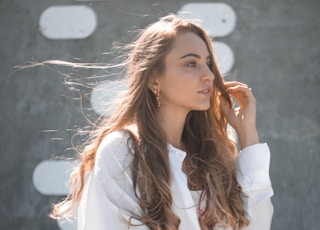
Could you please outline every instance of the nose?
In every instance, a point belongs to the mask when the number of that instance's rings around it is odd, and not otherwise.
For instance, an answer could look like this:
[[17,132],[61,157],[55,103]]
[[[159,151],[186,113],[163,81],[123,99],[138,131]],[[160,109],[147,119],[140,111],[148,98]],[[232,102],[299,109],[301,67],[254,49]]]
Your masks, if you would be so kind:
[[213,73],[209,67],[207,66],[204,71],[204,73],[203,71],[202,81],[207,82],[211,82],[209,83],[213,82],[213,81],[215,77]]

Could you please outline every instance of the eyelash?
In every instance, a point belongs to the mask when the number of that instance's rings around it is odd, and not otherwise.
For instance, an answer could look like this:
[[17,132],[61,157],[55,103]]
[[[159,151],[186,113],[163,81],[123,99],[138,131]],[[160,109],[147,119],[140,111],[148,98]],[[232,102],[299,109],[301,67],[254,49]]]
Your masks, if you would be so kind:
[[[197,63],[195,61],[191,61],[189,62],[188,62],[186,66],[189,67],[195,67]],[[211,62],[210,61],[208,64],[207,62],[207,65],[210,69],[212,66]]]

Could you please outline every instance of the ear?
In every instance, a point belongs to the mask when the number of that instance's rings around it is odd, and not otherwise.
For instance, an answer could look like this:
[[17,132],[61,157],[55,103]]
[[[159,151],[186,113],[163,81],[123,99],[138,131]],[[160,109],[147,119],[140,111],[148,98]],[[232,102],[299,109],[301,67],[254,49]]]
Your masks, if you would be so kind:
[[150,76],[148,84],[148,88],[152,91],[156,89],[156,90],[160,90],[160,86],[158,78],[158,74],[156,72],[152,72],[151,76]]

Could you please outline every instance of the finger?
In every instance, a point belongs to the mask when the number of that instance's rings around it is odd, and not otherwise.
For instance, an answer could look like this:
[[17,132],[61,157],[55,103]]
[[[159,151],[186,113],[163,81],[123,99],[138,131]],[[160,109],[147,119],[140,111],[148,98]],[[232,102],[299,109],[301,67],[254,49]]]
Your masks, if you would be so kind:
[[240,86],[248,87],[249,88],[247,84],[241,82],[235,81],[228,81],[230,82],[226,82],[224,83],[227,88],[229,87]]
[[250,88],[245,84],[237,82],[231,82],[231,83],[226,85],[226,90],[230,95],[235,96],[240,93],[244,94],[249,97],[252,96],[251,93],[251,88]]
[[240,85],[236,85],[238,86],[235,86],[227,88],[227,92],[232,96],[237,97],[235,98],[240,99],[240,97],[253,97],[252,93],[251,92],[251,88],[249,88],[246,86]]
[[[255,98],[251,92],[250,89],[247,88],[242,86],[238,86],[229,90],[228,91],[228,92],[238,104],[242,109],[248,109],[250,110],[255,108],[256,102]],[[249,109],[250,108],[252,109]]]
[[220,104],[222,111],[226,117],[229,123],[233,126],[235,122],[236,116],[235,111],[231,108],[230,107],[227,101],[222,97],[224,96],[220,96],[219,98],[220,100]]
[[227,90],[242,89],[247,89],[251,90],[251,89],[248,85],[241,82],[235,81],[231,81],[229,82],[225,82],[226,91]]

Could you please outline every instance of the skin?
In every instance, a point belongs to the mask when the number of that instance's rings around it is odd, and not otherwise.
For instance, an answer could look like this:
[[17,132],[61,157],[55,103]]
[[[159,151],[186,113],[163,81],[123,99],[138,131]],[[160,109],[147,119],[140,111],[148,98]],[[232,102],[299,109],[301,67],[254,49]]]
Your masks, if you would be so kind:
[[230,109],[225,100],[220,96],[221,105],[222,109],[228,120],[230,124],[237,132],[240,144],[241,149],[245,148],[245,147],[259,143],[259,136],[256,127],[256,101],[252,93],[250,88],[245,84],[238,82],[232,81],[234,82],[229,82],[225,83],[227,89],[229,94],[239,103],[239,107],[235,109]]
[[[149,85],[150,89],[160,91],[160,99],[161,105],[158,111],[157,118],[160,124],[166,133],[169,143],[178,148],[184,149],[181,137],[186,117],[189,112],[193,110],[207,110],[210,106],[210,98],[212,91],[214,76],[207,64],[210,63],[208,50],[203,40],[194,33],[188,32],[179,35],[176,39],[171,50],[165,58],[165,63],[166,69],[162,74],[154,73]],[[258,134],[255,127],[256,113],[256,109],[255,100],[248,86],[239,82],[227,82],[226,86],[229,93],[238,103],[240,107],[235,110],[231,109],[224,100],[220,98],[222,109],[226,116],[230,124],[234,127],[238,134],[241,148],[244,148],[248,146],[259,142]]]

